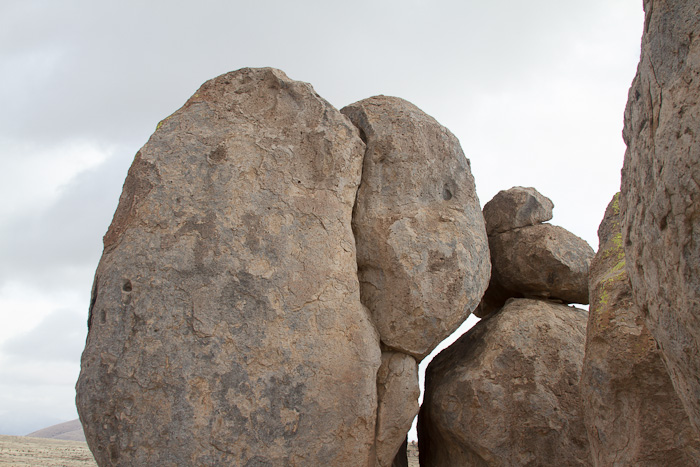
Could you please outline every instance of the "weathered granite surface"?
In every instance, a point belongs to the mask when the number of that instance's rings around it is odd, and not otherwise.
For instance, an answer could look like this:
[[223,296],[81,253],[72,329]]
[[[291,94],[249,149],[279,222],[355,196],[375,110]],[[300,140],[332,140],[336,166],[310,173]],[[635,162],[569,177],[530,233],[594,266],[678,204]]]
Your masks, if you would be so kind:
[[581,379],[581,390],[585,421],[591,448],[592,459],[597,466],[627,465],[632,466],[683,466],[700,465],[700,438],[692,427],[670,379],[659,350],[632,298],[632,293],[625,267],[625,258],[620,230],[619,193],[609,204],[599,228],[599,249],[590,266],[590,294],[591,300],[587,330],[586,348]]
[[699,1],[661,0],[644,0],[645,20],[640,63],[630,90],[625,115],[624,138],[627,145],[621,187],[622,233],[629,277],[635,302],[639,307],[649,329],[659,345],[674,385],[696,429],[700,430],[700,298],[700,10]]
[[483,218],[469,164],[456,137],[432,118],[407,101],[395,97],[375,96],[345,107],[342,111],[358,128],[367,145],[362,176],[353,219],[362,302],[371,312],[383,344],[421,360],[457,328],[478,305],[489,281],[490,269],[488,243]]
[[452,345],[435,357],[427,368],[424,401],[419,412],[418,431],[421,465],[435,467],[472,465],[507,466],[524,465],[579,466],[590,465],[588,441],[583,421],[579,385],[584,349],[587,311],[542,300],[512,299],[499,311],[482,320]]
[[89,331],[77,388],[77,405],[89,445],[100,465],[374,465],[375,423],[377,411],[376,373],[380,365],[380,340],[360,299],[351,217],[366,147],[351,122],[304,83],[291,80],[278,69],[241,69],[206,82],[179,110],[159,124],[156,132],[136,156],[125,183],[119,206],[104,240],[104,252],[95,276],[89,320]]

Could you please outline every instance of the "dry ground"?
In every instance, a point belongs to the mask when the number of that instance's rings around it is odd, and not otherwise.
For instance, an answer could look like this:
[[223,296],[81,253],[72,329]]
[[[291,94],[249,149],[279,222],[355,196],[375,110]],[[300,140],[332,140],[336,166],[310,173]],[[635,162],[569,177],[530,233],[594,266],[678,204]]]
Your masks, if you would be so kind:
[[85,442],[66,441],[36,438],[0,435],[0,467],[34,467],[38,466],[47,467],[93,467],[97,466]]
[[[34,467],[38,466],[47,467],[93,467],[97,466],[85,442],[67,441],[26,437],[0,435],[0,467]],[[409,467],[418,467],[418,453],[416,444],[409,443],[408,450]]]
[[418,452],[418,448],[416,442],[409,442],[408,447],[408,459],[409,467],[419,467]]

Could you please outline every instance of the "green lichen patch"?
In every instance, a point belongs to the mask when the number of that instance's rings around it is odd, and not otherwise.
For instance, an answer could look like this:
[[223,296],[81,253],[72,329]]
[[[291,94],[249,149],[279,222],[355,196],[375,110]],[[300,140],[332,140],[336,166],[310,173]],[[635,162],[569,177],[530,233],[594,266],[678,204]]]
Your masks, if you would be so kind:
[[618,192],[614,195],[612,205],[613,211],[615,215],[619,215],[620,211],[620,203],[619,205],[620,192]]

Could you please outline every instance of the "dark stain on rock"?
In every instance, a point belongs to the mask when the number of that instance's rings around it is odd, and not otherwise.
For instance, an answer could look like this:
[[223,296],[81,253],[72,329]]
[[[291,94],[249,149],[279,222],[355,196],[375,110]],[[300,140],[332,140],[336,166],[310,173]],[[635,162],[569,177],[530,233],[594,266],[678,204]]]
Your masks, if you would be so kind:
[[90,331],[92,324],[93,316],[93,312],[97,298],[99,287],[99,276],[96,276],[95,279],[92,290],[89,308],[87,325],[88,329],[88,333]]
[[456,266],[457,258],[453,252],[449,257],[437,251],[433,250],[428,253],[428,270],[431,272],[436,272],[442,270],[457,270]]
[[211,163],[217,164],[222,162],[227,159],[227,153],[226,149],[223,145],[219,145],[207,156],[207,160]]
[[298,428],[298,420],[285,423],[281,409],[298,412],[300,418],[304,412],[303,403],[306,386],[295,377],[293,378],[288,374],[281,375],[272,375],[264,384],[261,396],[269,401],[269,406],[258,410],[251,416],[251,421],[254,425],[254,430],[262,442],[268,443],[280,438],[289,439],[295,436]]
[[453,194],[449,186],[445,185],[443,188],[442,196],[443,200],[448,201],[452,199],[453,198]]
[[256,456],[252,458],[247,462],[246,463],[244,467],[272,467],[274,464],[269,460],[268,459],[261,456]]
[[116,211],[111,224],[103,239],[105,251],[114,246],[119,240],[130,224],[140,201],[144,199],[159,180],[160,176],[154,164],[143,160],[140,152],[138,152],[129,170],[124,185],[123,191]]

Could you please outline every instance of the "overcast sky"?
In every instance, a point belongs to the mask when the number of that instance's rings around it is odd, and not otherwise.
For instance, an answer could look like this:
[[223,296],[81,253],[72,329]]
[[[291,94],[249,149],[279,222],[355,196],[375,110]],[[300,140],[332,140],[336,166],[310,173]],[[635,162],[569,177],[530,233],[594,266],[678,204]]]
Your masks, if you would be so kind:
[[125,174],[137,150],[145,143],[159,121],[179,108],[205,80],[242,67],[271,66],[284,70],[292,79],[308,82],[337,108],[379,93],[402,97],[417,105],[455,133],[471,163],[482,205],[500,190],[516,186],[534,186],[556,204],[553,223],[567,228],[597,248],[596,230],[609,200],[618,189],[624,150],[621,133],[626,95],[638,63],[643,17],[641,0],[590,0],[586,2],[554,0],[484,0],[226,1],[144,1],[0,0],[0,288],[0,434],[24,434],[54,423],[76,418],[74,391],[85,334],[92,278],[101,253],[102,238],[115,211]]

